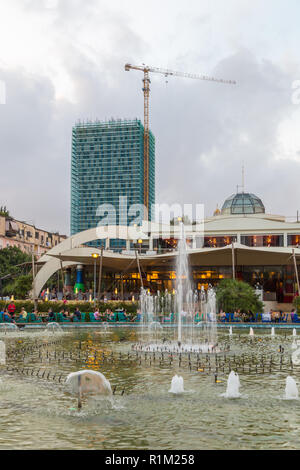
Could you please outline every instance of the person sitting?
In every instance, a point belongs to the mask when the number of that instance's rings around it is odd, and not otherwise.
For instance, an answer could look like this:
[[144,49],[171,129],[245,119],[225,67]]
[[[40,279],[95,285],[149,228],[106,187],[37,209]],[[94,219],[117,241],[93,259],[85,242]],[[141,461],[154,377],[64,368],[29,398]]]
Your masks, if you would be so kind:
[[30,320],[33,321],[39,320],[38,319],[38,310],[36,309],[34,309],[31,314],[30,316]]
[[125,308],[122,313],[123,313],[123,321],[129,321],[130,319],[129,313],[128,315]]
[[219,314],[219,318],[221,322],[224,322],[226,318],[226,313],[222,310],[224,309],[221,309]]
[[99,311],[97,310],[99,309],[95,309],[94,312],[94,317],[96,321],[100,321],[101,319],[101,315]]
[[68,311],[63,309],[61,313],[62,313],[62,317],[65,319],[68,319]]
[[27,312],[26,312],[24,307],[22,307],[20,312],[19,319],[24,320],[22,321],[26,321],[27,319]]
[[293,308],[290,313],[290,318],[292,323],[294,321],[294,317],[296,314],[296,310],[297,309]]
[[[137,314],[134,316],[133,316],[131,321],[133,322],[137,322],[141,321],[141,314],[140,310],[137,310]],[[170,318],[172,314],[170,312]]]
[[272,315],[272,321],[276,323],[279,323],[281,315],[280,316],[280,312],[273,312]]
[[104,316],[105,316],[105,321],[109,321],[111,319],[112,311],[110,309],[106,309]]
[[81,313],[79,309],[78,310],[78,306],[74,312],[73,319],[75,319],[80,322],[81,320]]
[[271,318],[272,310],[268,313],[262,313],[262,320],[265,321],[271,321]]
[[253,322],[255,320],[255,316],[251,310],[248,310],[247,314],[248,320],[249,322]]
[[242,317],[239,309],[237,310],[235,310],[233,316],[234,321],[240,321]]
[[280,321],[283,322],[287,322],[288,320],[288,313],[286,312],[280,311]]
[[3,313],[3,321],[6,323],[15,323],[15,322],[12,318],[7,308],[6,307]]
[[48,311],[47,322],[54,322],[56,320],[55,315],[52,309],[49,309]]

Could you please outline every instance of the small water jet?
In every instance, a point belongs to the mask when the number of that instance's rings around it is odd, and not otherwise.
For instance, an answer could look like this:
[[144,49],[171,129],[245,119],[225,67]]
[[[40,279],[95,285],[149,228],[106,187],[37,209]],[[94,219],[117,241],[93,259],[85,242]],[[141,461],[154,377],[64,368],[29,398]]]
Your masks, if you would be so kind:
[[225,393],[223,396],[227,398],[239,398],[240,396],[239,390],[240,384],[239,377],[237,373],[233,371],[231,371],[228,377],[227,382],[227,388]]
[[275,335],[275,329],[273,326],[271,329],[271,336],[274,337]]
[[50,322],[52,323],[48,323],[46,327],[46,331],[50,332],[54,334],[55,333],[60,333],[62,332],[62,328],[59,324],[55,322]]
[[[300,365],[300,348],[297,349],[293,352],[291,357],[292,361],[293,364],[296,365]],[[297,344],[295,343],[293,343],[294,347],[297,348]]]
[[297,332],[295,328],[293,328],[292,335],[293,337],[297,336]]
[[297,385],[295,381],[291,376],[287,376],[286,380],[285,395],[285,399],[290,400],[298,399],[298,390]]
[[254,336],[254,331],[252,327],[250,327],[249,335],[252,336]]
[[229,335],[232,336],[233,335],[233,331],[232,326],[230,326],[229,331]]
[[6,334],[8,332],[19,332],[19,330],[16,324],[6,322],[8,323],[0,323],[0,332]]
[[78,409],[82,409],[82,397],[85,395],[97,395],[110,396],[112,395],[112,391],[110,383],[102,373],[96,371],[90,370],[81,370],[83,371],[74,372],[69,374],[66,379],[66,385],[70,388],[71,392],[77,395],[78,401]]
[[4,341],[0,341],[0,363],[1,365],[5,365],[6,363],[6,346]]
[[178,394],[184,393],[184,381],[182,376],[174,375],[171,382],[171,387],[169,391],[169,393]]
[[149,330],[162,330],[162,326],[158,321],[154,321],[150,323],[148,327]]

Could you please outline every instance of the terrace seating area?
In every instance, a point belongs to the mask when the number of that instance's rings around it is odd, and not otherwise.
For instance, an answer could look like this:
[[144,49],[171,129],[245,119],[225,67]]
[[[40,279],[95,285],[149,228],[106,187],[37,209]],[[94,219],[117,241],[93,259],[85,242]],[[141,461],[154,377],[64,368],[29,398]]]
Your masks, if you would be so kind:
[[[47,323],[51,322],[64,323],[100,323],[105,322],[113,324],[116,323],[139,323],[141,320],[141,315],[139,312],[135,313],[127,313],[121,310],[100,312],[81,312],[77,310],[73,313],[69,313],[68,311],[54,312],[50,309],[48,313],[39,313],[36,311],[31,313],[21,312],[20,314],[10,315],[7,310],[0,312],[0,323],[14,323],[21,326],[30,323]],[[228,313],[222,312],[217,315],[217,323],[264,323],[269,324],[300,323],[300,318],[296,312],[292,311],[291,313],[276,312],[266,313],[257,313],[250,316],[242,313]],[[176,318],[174,313],[166,315],[161,314],[157,319],[163,324],[169,324],[176,323]],[[194,315],[194,324],[205,321],[204,313],[199,312]],[[183,325],[185,322],[185,318],[183,318]]]
[[233,313],[226,313],[222,316],[218,316],[218,321],[222,323],[266,323],[270,324],[289,323],[300,323],[300,319],[297,313],[293,312],[291,313],[285,313],[273,315],[269,313],[258,313],[250,317],[246,318],[242,315],[237,315]]
[[120,311],[114,311],[116,312],[100,313],[96,317],[94,312],[79,312],[79,315],[62,312],[56,313],[52,311],[50,316],[49,314],[28,313],[25,318],[21,315],[16,314],[13,318],[6,312],[0,312],[0,323],[13,323],[21,325],[31,323],[48,323],[52,322],[63,323],[100,323],[104,322],[113,323],[119,323],[140,322],[140,315],[126,314],[126,312]]

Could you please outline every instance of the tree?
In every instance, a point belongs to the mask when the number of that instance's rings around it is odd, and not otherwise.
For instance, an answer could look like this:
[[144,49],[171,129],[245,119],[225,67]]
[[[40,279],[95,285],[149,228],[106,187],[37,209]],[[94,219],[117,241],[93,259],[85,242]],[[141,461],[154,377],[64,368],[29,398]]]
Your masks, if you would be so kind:
[[[18,289],[18,292],[22,292],[29,283],[23,277],[19,282],[15,283],[19,277],[30,276],[32,281],[32,277],[30,273],[32,269],[32,259],[31,255],[22,252],[19,248],[15,247],[8,247],[0,250],[0,286],[2,289],[2,293],[8,293],[4,295],[8,295],[10,293],[17,296],[17,293],[13,291],[11,293],[11,289],[16,288]],[[22,294],[23,299],[26,293]],[[0,293],[1,296],[1,290]]]
[[9,212],[6,207],[6,206],[3,207],[2,205],[0,208],[0,216],[7,217],[11,216],[10,215]]
[[26,274],[28,275],[22,275],[18,277],[13,281],[7,284],[6,285],[3,290],[3,294],[9,296],[14,295],[16,299],[25,299],[28,295],[29,292],[32,288],[32,278],[31,274]]
[[243,312],[250,310],[254,313],[263,312],[263,304],[258,298],[253,288],[249,284],[245,282],[232,279],[223,279],[219,284],[217,288],[216,294],[218,305],[220,309],[222,308],[226,313],[231,313],[239,309]]

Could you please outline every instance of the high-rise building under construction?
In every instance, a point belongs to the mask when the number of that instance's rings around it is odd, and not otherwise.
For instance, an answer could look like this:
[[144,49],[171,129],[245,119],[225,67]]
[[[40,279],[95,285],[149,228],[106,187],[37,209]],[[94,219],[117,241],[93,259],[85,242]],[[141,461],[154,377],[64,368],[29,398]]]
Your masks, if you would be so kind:
[[[101,121],[78,123],[73,127],[72,134],[71,196],[71,235],[90,228],[96,227],[101,217],[96,215],[98,207],[107,204],[112,205],[115,209],[115,222],[112,218],[111,222],[120,225],[124,223],[122,214],[120,212],[120,200],[126,201],[127,208],[122,208],[127,211],[134,204],[144,204],[144,128],[140,120],[112,120],[103,122]],[[155,138],[150,131],[149,136],[149,176],[148,180],[149,208],[148,219],[151,220],[151,208],[155,201]],[[130,216],[127,220],[127,224],[131,223]]]

